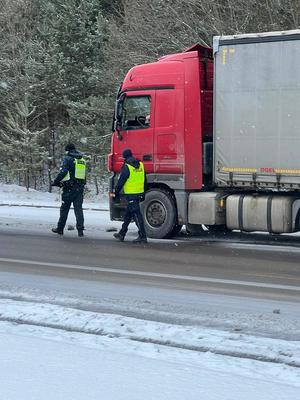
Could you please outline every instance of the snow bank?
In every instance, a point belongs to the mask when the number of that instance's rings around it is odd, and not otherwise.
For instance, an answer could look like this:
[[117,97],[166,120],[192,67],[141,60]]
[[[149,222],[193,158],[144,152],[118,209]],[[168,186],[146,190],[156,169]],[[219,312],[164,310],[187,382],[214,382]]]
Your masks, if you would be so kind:
[[[58,188],[53,188],[53,193],[38,191],[30,188],[28,192],[25,187],[24,187],[13,184],[6,184],[0,183],[0,205],[18,205],[44,207],[59,207],[61,203],[61,194],[62,190]],[[96,195],[89,192],[85,197],[84,204],[84,208],[101,208],[108,209],[108,198],[107,194]]]
[[[8,321],[25,324],[40,325],[53,328],[104,336],[120,337],[136,341],[154,343],[166,346],[205,352],[209,351],[218,354],[267,361],[300,367],[300,342],[256,337],[248,335],[196,327],[175,325],[108,314],[100,314],[95,312],[83,311],[57,305],[41,304],[4,299],[0,301],[1,319]],[[300,378],[298,384],[300,388]]]

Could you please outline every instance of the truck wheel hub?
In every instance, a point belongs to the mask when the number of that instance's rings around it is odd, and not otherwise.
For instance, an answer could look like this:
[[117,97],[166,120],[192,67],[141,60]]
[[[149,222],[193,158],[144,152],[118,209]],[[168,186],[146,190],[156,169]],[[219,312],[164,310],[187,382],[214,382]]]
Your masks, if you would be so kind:
[[159,202],[155,201],[155,202],[150,203],[146,211],[146,217],[149,224],[154,227],[158,227],[162,225],[165,221],[166,217],[166,210],[163,204]]

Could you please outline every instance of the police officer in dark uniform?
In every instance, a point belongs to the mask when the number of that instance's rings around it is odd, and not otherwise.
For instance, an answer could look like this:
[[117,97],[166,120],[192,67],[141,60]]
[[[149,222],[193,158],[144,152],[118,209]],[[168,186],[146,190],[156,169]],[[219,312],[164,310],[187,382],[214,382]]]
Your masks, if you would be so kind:
[[80,237],[84,236],[83,232],[84,228],[84,219],[82,206],[83,202],[84,187],[86,182],[86,163],[81,153],[77,151],[74,144],[70,143],[64,148],[67,153],[64,159],[59,173],[51,185],[52,186],[58,186],[63,188],[62,199],[62,204],[60,210],[60,217],[56,228],[52,228],[52,232],[62,235],[65,227],[69,211],[72,203],[74,207],[74,211],[76,218],[76,227],[78,231],[78,236]]
[[124,163],[115,189],[115,196],[118,197],[122,189],[123,189],[124,196],[127,202],[127,206],[121,230],[113,236],[118,240],[123,241],[127,232],[129,224],[133,218],[138,228],[138,238],[132,241],[136,243],[147,243],[147,238],[143,218],[140,209],[140,202],[144,200],[146,183],[146,177],[143,163],[133,157],[131,149],[125,149],[122,154],[124,159]]

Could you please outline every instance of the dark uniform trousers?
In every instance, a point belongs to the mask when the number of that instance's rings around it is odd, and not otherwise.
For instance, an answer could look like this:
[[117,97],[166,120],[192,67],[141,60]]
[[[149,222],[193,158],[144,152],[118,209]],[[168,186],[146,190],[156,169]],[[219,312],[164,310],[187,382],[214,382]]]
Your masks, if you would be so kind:
[[122,227],[120,231],[120,235],[125,236],[127,232],[129,224],[133,218],[138,228],[138,234],[140,238],[145,239],[146,239],[146,235],[144,223],[142,215],[140,209],[140,198],[138,198],[138,197],[134,199],[130,198],[131,196],[128,197],[131,199],[127,199],[127,206],[124,217],[124,221],[122,225]]
[[63,188],[62,199],[62,204],[60,208],[60,217],[58,222],[57,227],[59,231],[63,231],[67,220],[69,211],[73,202],[75,217],[76,215],[76,227],[78,231],[84,230],[84,219],[82,206],[83,202],[84,186],[83,184],[75,184],[72,186],[66,186]]

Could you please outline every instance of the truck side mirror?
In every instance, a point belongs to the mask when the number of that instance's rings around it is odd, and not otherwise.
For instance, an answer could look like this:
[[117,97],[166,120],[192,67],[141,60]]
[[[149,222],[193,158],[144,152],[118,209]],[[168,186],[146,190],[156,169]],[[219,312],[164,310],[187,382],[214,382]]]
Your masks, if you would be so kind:
[[121,119],[120,119],[117,117],[115,125],[115,129],[117,132],[117,136],[120,141],[123,139],[121,128],[122,128],[122,123]]
[[122,127],[123,108],[123,104],[125,96],[126,95],[121,95],[119,99],[117,101],[116,107],[116,111],[115,116],[116,114],[115,123],[115,129],[117,132],[117,136],[119,140],[122,140],[123,138],[121,131]]

